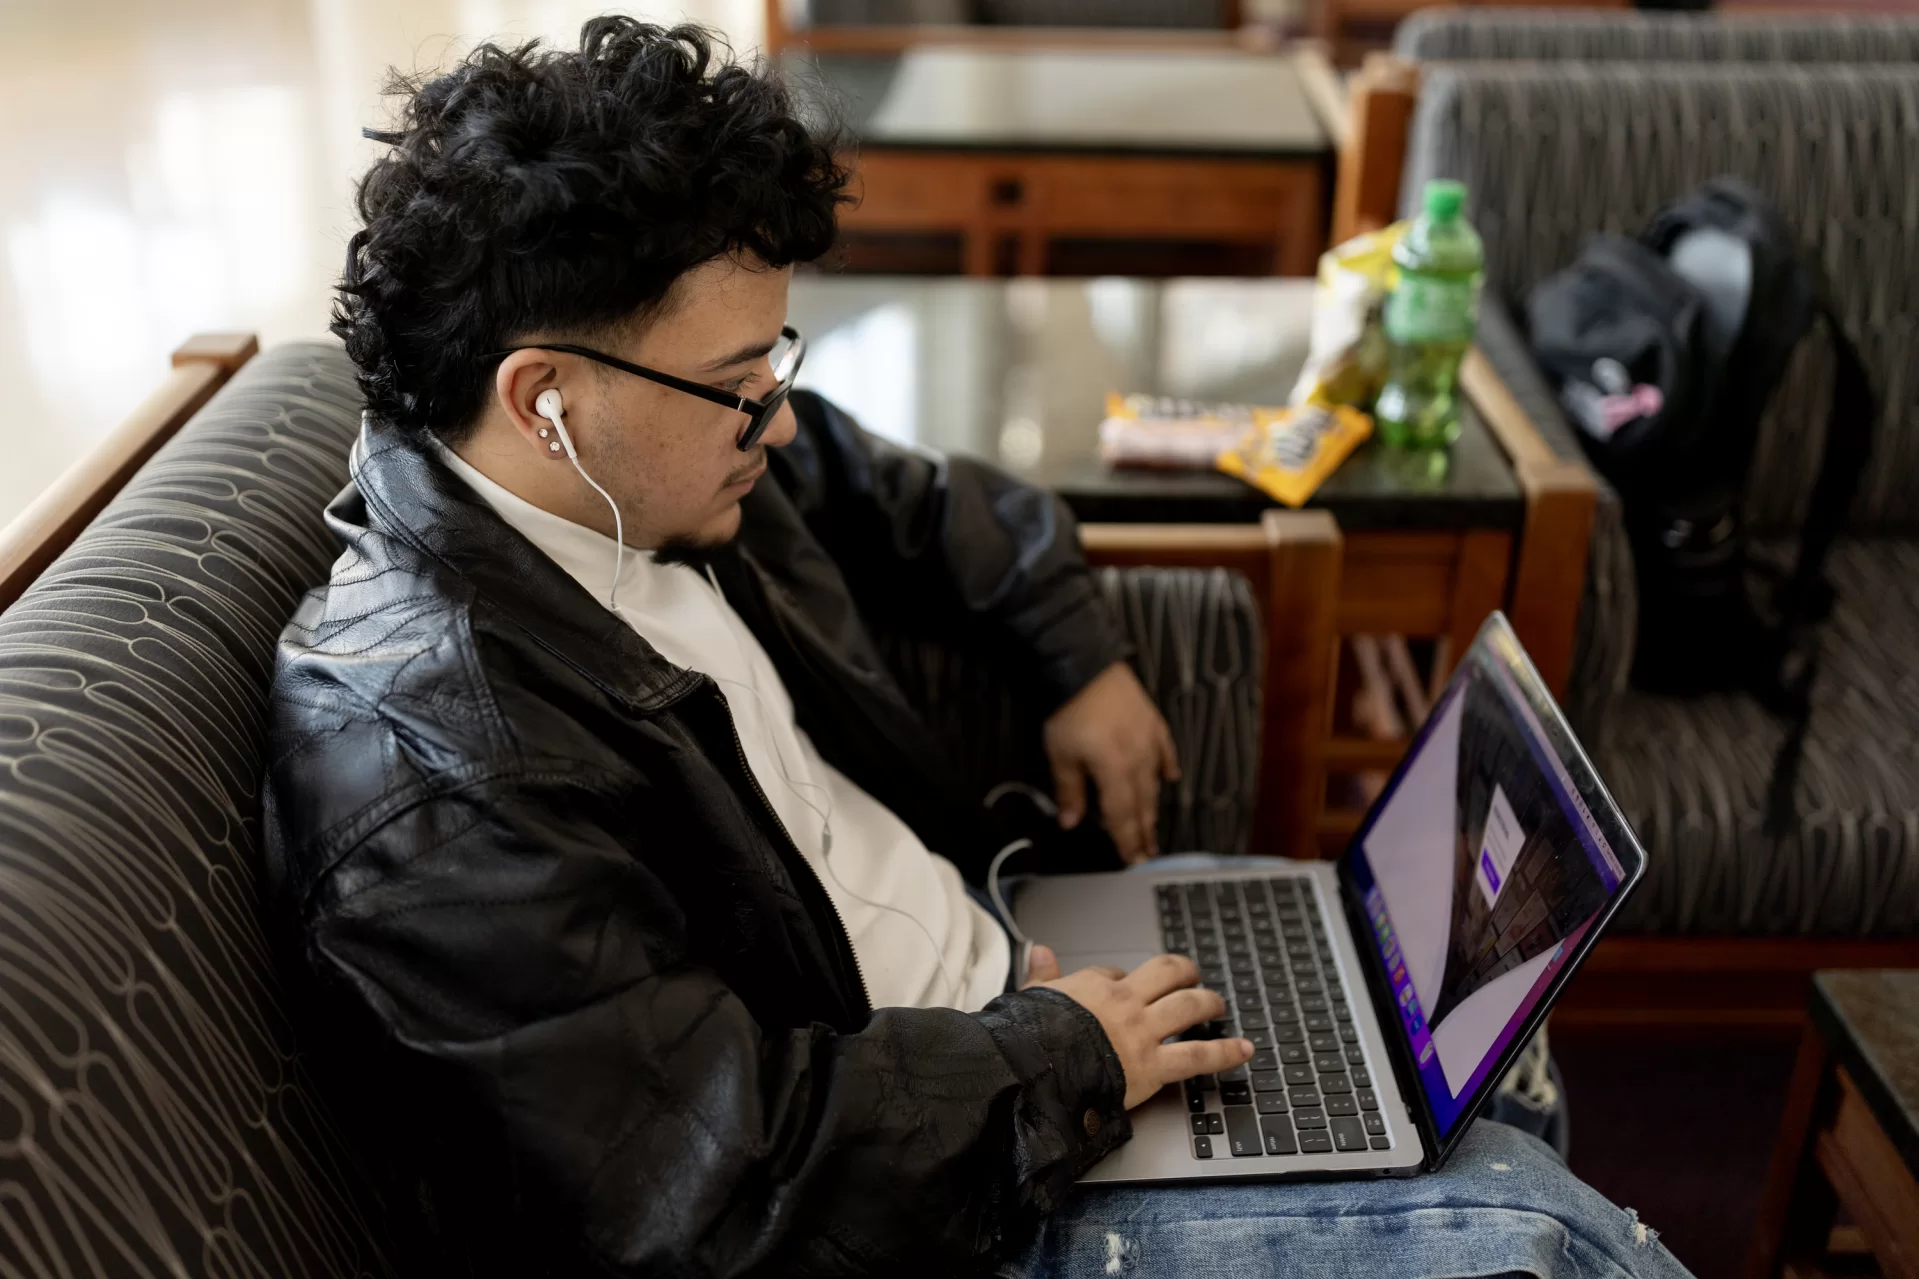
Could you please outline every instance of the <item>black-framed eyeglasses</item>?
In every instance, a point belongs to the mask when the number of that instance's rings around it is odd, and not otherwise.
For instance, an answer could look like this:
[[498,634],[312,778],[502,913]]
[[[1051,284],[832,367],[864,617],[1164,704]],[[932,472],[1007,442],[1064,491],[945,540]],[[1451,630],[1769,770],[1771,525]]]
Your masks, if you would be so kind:
[[786,325],[781,331],[781,341],[771,353],[776,384],[769,395],[756,400],[633,363],[586,347],[563,343],[530,344],[489,353],[481,359],[499,359],[521,350],[545,350],[577,355],[747,415],[749,422],[736,443],[740,452],[752,449],[791,391],[805,353],[805,340],[795,328]]

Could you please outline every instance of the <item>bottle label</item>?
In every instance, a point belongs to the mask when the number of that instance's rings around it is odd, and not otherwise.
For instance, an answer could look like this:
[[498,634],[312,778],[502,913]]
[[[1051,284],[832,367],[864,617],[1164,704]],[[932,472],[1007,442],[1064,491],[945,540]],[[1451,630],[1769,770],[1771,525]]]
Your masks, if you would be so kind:
[[1384,310],[1383,325],[1388,340],[1403,344],[1470,342],[1475,334],[1480,284],[1479,277],[1439,276],[1404,270]]

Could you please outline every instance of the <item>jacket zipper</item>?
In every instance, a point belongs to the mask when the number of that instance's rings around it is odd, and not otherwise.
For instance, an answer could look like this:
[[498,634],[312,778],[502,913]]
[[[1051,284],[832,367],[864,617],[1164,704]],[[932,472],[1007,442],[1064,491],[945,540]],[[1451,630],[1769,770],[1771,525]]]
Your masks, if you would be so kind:
[[845,947],[845,952],[851,963],[861,997],[863,1014],[870,1014],[872,1010],[871,996],[844,920],[820,876],[803,854],[766,795],[751,767],[725,697],[715,687],[714,692],[721,702],[735,746],[738,761],[765,813],[770,816],[799,863],[812,878],[827,906]]

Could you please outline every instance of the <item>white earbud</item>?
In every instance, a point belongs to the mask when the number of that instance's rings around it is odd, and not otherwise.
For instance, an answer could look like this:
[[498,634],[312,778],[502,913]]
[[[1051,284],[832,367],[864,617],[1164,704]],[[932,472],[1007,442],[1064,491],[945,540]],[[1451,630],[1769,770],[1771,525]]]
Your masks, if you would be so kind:
[[[577,453],[564,424],[562,398],[557,389],[549,388],[536,397],[535,410],[541,416],[551,422],[559,437],[557,442],[549,442],[549,451],[556,452],[564,450],[565,455],[577,465]],[[548,434],[544,429],[538,432],[543,439]]]
[[[606,501],[614,516],[616,550],[612,580],[609,588],[608,608],[617,609],[617,589],[623,569],[624,542],[622,517],[618,505],[605,490],[587,474],[579,462],[576,449],[564,424],[563,400],[557,389],[550,388],[539,393],[534,404],[537,413],[551,423],[558,436],[557,442],[549,441],[549,451],[557,452],[562,450],[583,480]],[[543,439],[547,437],[548,431],[543,428],[537,433]]]

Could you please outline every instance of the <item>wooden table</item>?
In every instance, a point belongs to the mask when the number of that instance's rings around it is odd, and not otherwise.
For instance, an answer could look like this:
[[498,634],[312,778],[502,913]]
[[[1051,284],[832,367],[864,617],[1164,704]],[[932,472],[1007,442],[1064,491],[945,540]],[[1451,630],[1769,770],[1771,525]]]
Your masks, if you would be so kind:
[[[1460,440],[1448,453],[1410,455],[1371,445],[1347,461],[1302,511],[1287,511],[1236,480],[1210,472],[1111,472],[1094,454],[1107,391],[1135,391],[1270,404],[1283,403],[1303,361],[1310,324],[1311,282],[1279,280],[940,280],[796,277],[789,314],[811,343],[801,380],[846,405],[871,430],[942,450],[983,455],[1059,493],[1084,523],[1088,552],[1103,563],[1224,564],[1246,572],[1268,615],[1265,733],[1255,847],[1304,857],[1338,852],[1362,817],[1369,782],[1397,761],[1430,696],[1491,609],[1506,608],[1549,681],[1562,688],[1570,663],[1593,495],[1589,477],[1529,452],[1543,448],[1488,370],[1480,367]],[[1410,709],[1386,738],[1354,717],[1355,694],[1370,669],[1403,694]]]
[[1872,1254],[1886,1279],[1919,1278],[1919,971],[1855,971],[1825,971],[1814,976],[1810,1024],[1803,1038],[1747,1273],[1753,1279],[1822,1273],[1819,1262],[1835,1240],[1834,1219],[1842,1206],[1851,1222],[1849,1230]]
[[846,268],[996,276],[1020,274],[1311,274],[1326,241],[1332,147],[1291,57],[1237,51],[919,47],[894,56],[788,54],[797,84],[833,105],[858,139],[853,206],[841,216]]

